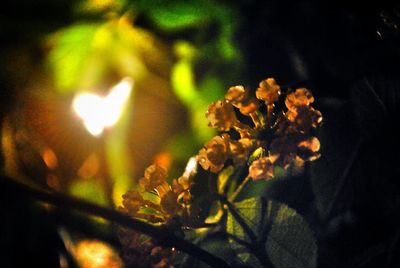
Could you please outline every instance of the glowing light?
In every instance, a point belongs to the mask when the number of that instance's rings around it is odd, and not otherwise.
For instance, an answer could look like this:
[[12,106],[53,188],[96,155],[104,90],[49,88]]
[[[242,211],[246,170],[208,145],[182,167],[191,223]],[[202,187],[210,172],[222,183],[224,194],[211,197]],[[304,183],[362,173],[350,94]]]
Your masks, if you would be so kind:
[[118,268],[122,267],[122,262],[113,248],[112,248],[107,244],[103,242],[95,240],[82,240],[76,245],[75,252],[75,256],[80,266],[84,268]]
[[165,169],[169,169],[171,165],[172,159],[170,153],[166,152],[161,152],[157,154],[154,159],[154,163],[165,168]]
[[183,176],[188,177],[189,177],[197,173],[197,162],[196,157],[191,157],[188,161],[188,162],[185,168],[185,173],[184,171]]
[[47,166],[48,168],[53,170],[57,168],[58,164],[58,160],[56,155],[55,155],[54,151],[49,148],[47,148],[42,152],[42,156],[43,160]]
[[82,120],[86,128],[92,135],[97,136],[101,135],[105,128],[115,125],[121,116],[124,108],[132,91],[133,81],[130,77],[124,79],[112,88],[107,96],[102,97],[92,93],[82,93],[76,96],[73,101],[73,108],[76,113]]

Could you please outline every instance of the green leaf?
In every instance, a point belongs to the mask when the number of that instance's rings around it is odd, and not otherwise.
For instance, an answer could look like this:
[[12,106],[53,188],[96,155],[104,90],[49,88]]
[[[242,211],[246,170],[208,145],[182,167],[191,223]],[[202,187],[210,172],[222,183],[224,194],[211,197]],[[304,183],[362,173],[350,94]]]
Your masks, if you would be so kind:
[[68,28],[58,33],[54,44],[54,48],[51,52],[48,59],[50,66],[54,71],[55,80],[57,88],[63,92],[67,92],[70,90],[75,90],[77,85],[77,77],[81,76],[82,69],[86,67],[86,61],[92,49],[92,42],[99,25],[97,24],[83,24]]
[[[317,247],[313,234],[305,220],[294,210],[285,205],[278,202],[261,198],[250,198],[233,204],[237,215],[231,210],[228,213],[226,230],[231,236],[230,241],[239,258],[247,265],[254,267],[258,267],[265,266],[259,261],[268,257],[270,261],[274,266],[279,268],[294,267],[316,267]],[[257,248],[265,247],[265,252],[257,253],[251,251],[245,244],[248,243]],[[255,235],[256,241],[252,241],[246,231],[241,222],[241,219]]]
[[225,189],[229,179],[233,173],[234,171],[234,167],[232,166],[228,166],[228,167],[221,171],[218,177],[217,184],[218,192],[219,194],[223,194],[225,193]]
[[189,106],[191,104],[198,98],[198,94],[196,90],[196,86],[194,80],[195,80],[193,70],[192,61],[184,59],[176,63],[173,67],[171,74],[171,80],[175,93],[180,100],[185,104]]
[[215,74],[211,72],[205,74],[199,84],[198,88],[199,96],[205,104],[207,105],[203,106],[207,108],[210,103],[223,98],[224,96],[225,90],[226,92],[225,86],[218,74]]
[[203,1],[165,1],[153,0],[151,1],[148,0],[144,1],[137,1],[134,7],[138,10],[144,11],[151,20],[154,23],[161,29],[167,31],[177,31],[185,29],[189,27],[194,27],[199,26],[207,22],[210,12],[204,5]]
[[[252,242],[241,225],[228,210],[228,215],[227,219],[226,230],[228,234],[232,235],[232,238],[229,240],[232,248],[236,253],[238,257],[243,263],[252,267],[262,267],[261,263],[257,259],[245,246],[235,241],[234,237],[251,244]],[[252,198],[233,204],[237,212],[243,220],[246,225],[255,233],[260,232],[259,228],[262,226],[262,217],[261,217],[263,210],[262,202],[260,202],[258,198]]]
[[[236,211],[251,230],[255,233],[259,233],[261,232],[260,228],[262,228],[262,221],[263,203],[260,198],[250,198],[233,204]],[[237,237],[238,238],[250,243],[252,242],[246,234],[244,230],[240,224],[229,211],[227,221],[227,232]]]
[[236,199],[238,201],[250,198],[265,196],[267,192],[270,188],[271,183],[277,180],[273,179],[271,180],[262,180],[254,181],[245,185],[245,186],[239,194]]
[[268,235],[266,243],[266,251],[271,261],[276,268],[301,267],[316,267],[317,259],[317,246],[313,234],[308,225],[303,218],[292,209],[284,205],[280,205],[277,215],[274,217],[272,227]]

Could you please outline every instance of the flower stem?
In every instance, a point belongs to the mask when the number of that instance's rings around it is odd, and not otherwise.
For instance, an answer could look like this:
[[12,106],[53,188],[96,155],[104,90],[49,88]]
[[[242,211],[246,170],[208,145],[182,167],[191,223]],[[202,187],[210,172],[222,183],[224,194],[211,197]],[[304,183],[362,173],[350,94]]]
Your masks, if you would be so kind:
[[262,125],[260,121],[260,120],[255,112],[251,113],[249,113],[249,115],[251,118],[254,124],[256,129],[258,129],[262,127]]
[[252,129],[248,126],[244,124],[238,120],[237,120],[233,126],[236,131],[240,134],[241,138],[248,138],[252,136]]
[[267,108],[267,117],[266,121],[267,121],[266,123],[268,127],[270,127],[272,122],[273,112],[274,108],[274,104],[266,104]]
[[249,177],[248,175],[242,182],[232,195],[230,196],[229,201],[232,202],[233,202],[243,189],[251,179],[250,175]]

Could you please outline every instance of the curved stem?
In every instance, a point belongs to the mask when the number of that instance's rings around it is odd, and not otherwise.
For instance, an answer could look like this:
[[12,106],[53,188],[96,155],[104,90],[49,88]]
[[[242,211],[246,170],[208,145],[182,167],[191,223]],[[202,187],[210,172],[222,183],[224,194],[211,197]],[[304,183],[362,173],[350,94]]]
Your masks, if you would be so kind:
[[249,125],[244,124],[238,120],[237,120],[233,126],[234,129],[240,134],[241,138],[250,138],[253,134],[254,131],[248,126]]
[[213,267],[230,267],[225,261],[218,257],[213,255],[197,246],[181,238],[176,236],[171,232],[165,228],[154,226],[133,218],[111,209],[106,208],[72,197],[57,193],[52,193],[42,190],[32,188],[10,178],[4,176],[0,176],[0,187],[7,187],[22,194],[27,195],[39,201],[45,202],[59,207],[63,207],[76,210],[100,217],[118,224],[122,226],[130,228],[156,239],[163,246],[173,247],[194,257]]
[[361,138],[356,144],[351,154],[344,170],[341,176],[338,181],[338,187],[337,187],[331,202],[329,204],[328,209],[327,207],[326,219],[330,219],[332,217],[333,211],[334,208],[338,201],[338,198],[341,193],[345,187],[347,180],[347,178],[349,174],[359,152],[362,141]]
[[267,121],[266,123],[268,127],[270,127],[272,122],[273,112],[274,108],[274,104],[270,104],[266,103],[267,109],[267,117],[266,121]]
[[262,127],[261,121],[260,120],[255,112],[251,113],[249,113],[249,115],[251,118],[253,122],[256,129],[258,129]]
[[251,177],[247,176],[242,182],[232,195],[230,196],[229,201],[232,202],[233,202],[243,189],[251,179]]

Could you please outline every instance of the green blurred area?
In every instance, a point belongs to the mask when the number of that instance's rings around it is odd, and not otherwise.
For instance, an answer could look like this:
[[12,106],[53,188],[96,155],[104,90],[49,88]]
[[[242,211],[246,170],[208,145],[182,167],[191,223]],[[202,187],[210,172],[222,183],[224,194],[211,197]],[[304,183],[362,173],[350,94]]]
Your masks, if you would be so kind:
[[[20,9],[17,2],[11,12],[0,19],[4,23],[0,29],[1,36],[7,37],[3,43],[0,75],[4,76],[10,100],[19,104],[0,107],[3,123],[1,141],[4,160],[3,172],[28,184],[78,197],[105,207],[116,208],[122,204],[122,197],[129,189],[136,188],[145,168],[155,162],[166,167],[169,171],[168,179],[178,178],[184,172],[187,162],[216,132],[207,126],[205,113],[209,104],[223,96],[226,86],[237,80],[242,68],[241,54],[235,42],[234,37],[238,21],[235,15],[236,11],[227,4],[216,1],[140,1],[118,0],[52,1],[43,0],[33,4],[26,1],[21,2],[27,9]],[[27,257],[27,262],[38,259],[37,267],[48,267],[64,258],[64,243],[72,243],[87,236],[96,237],[118,247],[116,235],[109,224],[92,217],[86,218],[80,214],[56,211],[50,215],[55,218],[40,227],[36,221],[28,220],[32,238],[44,234],[54,240],[44,242],[37,247],[52,257]],[[112,93],[112,88],[126,77],[133,79],[132,91],[117,123],[95,138],[85,128],[83,120],[73,109],[74,99],[82,93],[91,94],[92,99],[105,99]],[[25,217],[13,211],[31,205],[25,198],[19,206],[12,206],[4,212],[17,221]],[[9,244],[23,240],[11,234],[5,243],[14,252],[15,246]],[[58,228],[63,224],[67,226],[66,231],[72,238],[57,233]],[[19,254],[9,253],[9,259]],[[6,227],[14,225],[11,221]]]
[[[49,30],[41,34],[35,45],[43,53],[31,63],[21,63],[25,69],[36,67],[35,72],[27,72],[25,88],[18,98],[24,99],[24,103],[17,112],[17,117],[24,119],[14,126],[15,115],[10,117],[9,135],[3,138],[3,147],[14,153],[8,155],[6,171],[48,187],[109,206],[121,205],[122,194],[135,185],[146,167],[154,162],[164,165],[169,169],[170,177],[179,177],[184,170],[187,160],[197,152],[216,132],[208,127],[205,115],[208,105],[223,96],[225,89],[241,71],[241,55],[234,41],[234,36],[238,21],[235,17],[235,10],[225,3],[206,0],[184,1],[142,1],[88,0],[71,2],[68,10],[71,20],[56,30]],[[93,137],[84,130],[83,121],[72,111],[72,101],[77,95],[87,92],[105,98],[112,87],[125,77],[131,77],[134,82],[132,93],[118,123],[106,130],[100,137]],[[42,153],[46,149],[53,151],[58,165],[49,169]],[[17,136],[22,132],[29,136],[22,148]],[[93,152],[100,162],[95,164],[90,161]],[[82,170],[90,173],[91,177],[81,177]],[[41,174],[42,179],[32,178],[30,174]],[[31,117],[25,115],[34,111],[38,114]],[[24,157],[28,149],[31,157]],[[32,26],[32,33],[39,29]],[[43,163],[38,168],[37,161]],[[113,200],[112,205],[106,200]]]

